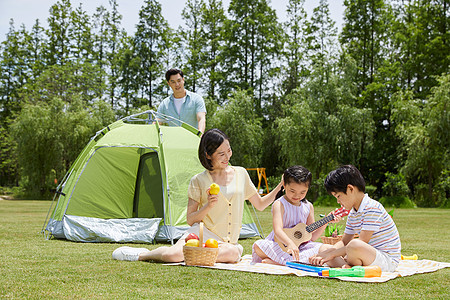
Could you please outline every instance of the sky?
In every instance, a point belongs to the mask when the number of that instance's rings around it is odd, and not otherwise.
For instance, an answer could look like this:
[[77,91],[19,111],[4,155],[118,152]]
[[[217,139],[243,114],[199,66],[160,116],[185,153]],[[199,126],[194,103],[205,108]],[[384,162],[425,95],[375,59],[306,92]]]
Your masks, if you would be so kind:
[[[29,32],[37,19],[40,20],[41,26],[47,27],[47,19],[49,16],[49,9],[58,0],[0,0],[0,41],[4,41],[9,30],[10,26],[10,19],[13,19],[15,28],[18,29],[23,23]],[[145,0],[117,0],[119,12],[122,14],[122,25],[130,36],[135,32],[135,26],[138,22],[138,13]],[[162,14],[174,30],[184,23],[181,16],[186,0],[159,0],[162,6]],[[108,0],[71,0],[72,7],[78,7],[81,2],[84,10],[91,16],[92,16],[96,8],[103,4],[107,9],[110,7]],[[344,11],[343,0],[329,0],[329,6],[332,18],[340,30],[342,26],[343,15]],[[286,8],[289,0],[268,0],[272,8],[276,10],[279,21],[285,21],[286,17]],[[305,0],[305,8],[309,17],[314,9],[318,4],[320,0]],[[222,0],[225,8],[227,10],[230,0]]]

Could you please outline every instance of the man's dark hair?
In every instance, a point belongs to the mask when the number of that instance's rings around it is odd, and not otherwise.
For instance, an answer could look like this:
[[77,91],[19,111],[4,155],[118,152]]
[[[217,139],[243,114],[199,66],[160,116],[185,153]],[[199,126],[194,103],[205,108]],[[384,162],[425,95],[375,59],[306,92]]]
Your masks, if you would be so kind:
[[351,165],[343,165],[335,170],[330,172],[327,176],[324,183],[325,188],[330,195],[333,192],[342,192],[346,195],[347,187],[349,184],[354,186],[358,188],[360,192],[365,192],[365,180],[360,172],[355,166]]
[[173,69],[169,69],[166,73],[165,76],[167,81],[169,81],[171,76],[173,75],[180,74],[181,77],[184,78],[183,72],[180,70],[175,68],[171,68]]
[[213,167],[210,159],[207,158],[207,155],[211,156],[216,151],[218,147],[220,147],[225,140],[229,140],[229,137],[219,129],[210,129],[203,134],[200,141],[198,152],[198,156],[201,163],[205,168],[211,171]]

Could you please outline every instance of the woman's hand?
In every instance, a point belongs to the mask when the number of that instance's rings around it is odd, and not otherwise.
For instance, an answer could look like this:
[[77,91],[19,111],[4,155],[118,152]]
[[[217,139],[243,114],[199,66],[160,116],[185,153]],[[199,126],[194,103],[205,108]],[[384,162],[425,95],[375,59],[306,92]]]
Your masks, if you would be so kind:
[[217,204],[218,200],[218,196],[217,194],[215,195],[210,194],[210,188],[208,188],[207,192],[208,196],[207,201],[208,199],[208,205],[211,209],[212,208]]

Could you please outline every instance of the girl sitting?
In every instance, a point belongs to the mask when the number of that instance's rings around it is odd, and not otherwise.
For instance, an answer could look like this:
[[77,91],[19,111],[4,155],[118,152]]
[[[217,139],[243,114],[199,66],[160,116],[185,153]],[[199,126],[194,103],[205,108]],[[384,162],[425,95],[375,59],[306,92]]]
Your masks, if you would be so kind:
[[[311,241],[306,242],[297,247],[293,240],[283,231],[283,228],[291,228],[300,223],[304,223],[307,225],[314,223],[314,209],[312,204],[308,201],[305,198],[312,181],[312,175],[310,171],[304,167],[300,166],[292,166],[285,171],[283,177],[283,186],[285,190],[285,195],[276,200],[272,205],[273,225],[273,230],[266,239],[257,241],[253,244],[252,253],[254,263],[260,262],[284,265],[289,261],[299,261],[305,263],[309,263],[309,257],[315,255],[320,251],[324,251],[332,246],[312,241],[320,237],[324,230],[326,225],[320,227],[312,233]],[[286,252],[281,249],[277,242],[274,241],[275,237],[287,247]],[[340,218],[335,216],[333,223],[339,222]]]

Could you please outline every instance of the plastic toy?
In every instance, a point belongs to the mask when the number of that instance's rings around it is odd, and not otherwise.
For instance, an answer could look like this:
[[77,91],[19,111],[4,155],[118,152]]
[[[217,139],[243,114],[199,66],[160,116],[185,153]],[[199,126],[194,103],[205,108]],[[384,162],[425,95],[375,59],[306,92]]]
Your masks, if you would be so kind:
[[355,266],[349,269],[333,268],[332,268],[318,272],[318,276],[331,277],[381,277],[381,272],[382,274],[381,268],[378,266]]
[[328,267],[313,265],[307,263],[303,263],[296,261],[288,261],[287,263],[286,261],[286,266],[296,269],[309,272],[321,272],[321,271],[329,269]]
[[415,254],[411,256],[407,256],[401,255],[401,260],[418,260],[418,256]]

